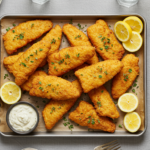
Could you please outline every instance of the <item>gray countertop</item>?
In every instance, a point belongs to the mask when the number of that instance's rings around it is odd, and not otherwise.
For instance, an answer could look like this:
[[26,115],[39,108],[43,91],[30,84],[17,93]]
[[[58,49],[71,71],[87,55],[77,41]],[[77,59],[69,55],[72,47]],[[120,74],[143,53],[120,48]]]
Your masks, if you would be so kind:
[[[102,14],[125,14],[136,13],[140,14],[146,18],[147,24],[147,57],[150,57],[150,51],[149,53],[150,43],[150,26],[149,28],[150,20],[150,0],[139,0],[138,4],[130,8],[129,9],[118,5],[117,0],[52,0],[44,5],[41,6],[37,4],[32,3],[31,0],[4,0],[0,6],[0,17],[5,14]],[[115,139],[119,139],[118,140],[122,147],[122,150],[150,150],[150,124],[148,123],[147,131],[144,135],[138,138],[7,138],[0,135],[0,150],[19,150],[26,147],[31,147],[36,148],[39,150],[61,150],[59,149],[66,150],[78,150],[76,149],[85,150],[91,150],[95,147],[99,145],[110,141]],[[147,67],[148,71],[147,72],[149,76],[150,70],[149,68],[150,64],[150,59],[147,59]],[[147,99],[148,104],[147,108],[150,107],[150,93],[148,92]],[[148,75],[147,82],[147,91],[149,90],[150,82],[150,78]],[[150,113],[148,108],[148,119],[150,120]]]

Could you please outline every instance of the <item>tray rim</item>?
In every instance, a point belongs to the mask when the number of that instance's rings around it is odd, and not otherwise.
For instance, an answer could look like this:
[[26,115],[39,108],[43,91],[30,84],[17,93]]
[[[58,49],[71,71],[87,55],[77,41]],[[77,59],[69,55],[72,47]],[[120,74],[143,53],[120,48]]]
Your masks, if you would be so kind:
[[[5,14],[1,16],[0,17],[0,21],[6,17],[65,17],[102,17],[116,16],[121,17],[128,16],[136,16],[141,17],[144,23],[144,58],[144,65],[143,70],[144,74],[143,78],[144,76],[143,82],[144,80],[144,86],[143,84],[144,89],[145,105],[144,103],[145,111],[144,109],[145,116],[144,123],[145,127],[143,131],[139,131],[141,132],[137,134],[132,134],[130,133],[126,135],[122,134],[118,135],[112,134],[106,134],[106,136],[104,132],[104,134],[84,134],[86,135],[80,134],[74,134],[76,135],[70,134],[66,135],[56,134],[49,134],[41,135],[43,134],[33,135],[23,135],[25,136],[19,135],[7,135],[4,133],[0,131],[0,134],[5,137],[139,137],[143,135],[146,132],[147,128],[148,119],[147,110],[147,82],[146,84],[147,78],[147,22],[145,18],[141,14],[135,13],[129,13],[131,14],[126,13],[124,14]],[[55,133],[58,132],[60,131],[55,131]],[[0,32],[1,34],[1,30]]]

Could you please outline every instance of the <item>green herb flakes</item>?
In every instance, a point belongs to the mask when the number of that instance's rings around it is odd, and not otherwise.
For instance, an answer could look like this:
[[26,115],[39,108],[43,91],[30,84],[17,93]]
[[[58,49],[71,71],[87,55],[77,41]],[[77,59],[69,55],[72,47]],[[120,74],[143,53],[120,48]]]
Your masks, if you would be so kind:
[[122,125],[120,123],[118,127],[121,128],[122,128]]
[[76,54],[77,57],[81,56],[80,55],[80,53]]
[[55,43],[53,44],[55,44],[56,40],[54,38],[51,40],[51,44]]
[[97,101],[98,108],[99,107],[101,107],[102,106],[100,101]]
[[40,82],[39,80],[39,84],[42,84],[41,80]]
[[10,29],[10,27],[9,27],[6,29],[7,33]]
[[132,69],[127,70],[129,71],[130,74],[132,71]]
[[100,78],[102,78],[102,75],[97,76]]
[[31,29],[34,25],[35,24],[31,24]]

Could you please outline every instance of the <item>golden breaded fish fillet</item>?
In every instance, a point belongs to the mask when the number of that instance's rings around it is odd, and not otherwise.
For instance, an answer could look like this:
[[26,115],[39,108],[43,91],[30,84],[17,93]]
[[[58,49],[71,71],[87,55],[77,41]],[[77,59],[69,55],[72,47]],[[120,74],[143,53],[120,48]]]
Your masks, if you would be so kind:
[[73,69],[81,65],[93,56],[95,52],[95,48],[91,46],[78,46],[74,47],[71,47],[65,48],[61,50],[58,52],[54,53],[48,57],[48,63],[49,67],[48,74],[58,76],[60,76],[67,72],[68,72]]
[[42,62],[46,57],[50,48],[51,45],[50,42],[42,40],[33,45],[21,55],[17,61],[13,64],[13,74],[15,77],[15,81],[17,85],[21,85],[26,81],[28,80],[29,76],[31,76]]
[[123,63],[121,61],[117,60],[105,60],[107,61],[103,61],[96,64],[94,64],[90,66],[82,68],[75,72],[75,74],[78,78],[80,82],[85,93],[87,93],[91,90],[100,86],[101,86],[109,80],[113,78],[117,73],[119,73],[123,66]]
[[32,82],[35,77],[40,76],[47,76],[47,73],[43,71],[39,70],[41,71],[35,71],[24,84],[21,85],[22,90],[29,91],[30,91],[30,90],[32,87]]
[[16,49],[18,49],[26,45],[30,42],[38,38],[48,31],[52,28],[53,24],[50,20],[31,20],[33,21],[29,21],[22,23],[8,31],[3,37],[4,42],[4,46],[8,54],[12,54],[18,50]]
[[135,80],[139,73],[139,65],[138,67],[139,58],[137,57],[133,54],[127,54],[122,60],[122,64],[123,62],[124,66],[120,72],[115,76],[112,82],[112,97],[115,99],[119,98],[122,95],[131,87],[134,81]]
[[[61,101],[58,101],[52,100],[46,105],[42,113],[45,124],[46,129],[52,129],[55,124],[61,119],[62,119],[63,115],[67,113],[71,108],[77,100],[77,98],[75,98],[73,99]],[[80,93],[79,97],[82,93],[82,89],[80,84],[78,80],[73,81],[72,83],[76,88],[79,92]]]
[[114,123],[108,118],[106,117],[98,116],[93,106],[87,102],[83,101],[81,101],[75,111],[71,112],[69,115],[69,119],[70,119],[75,122],[81,126],[86,126],[92,129],[97,129],[109,132],[114,132],[116,127]]
[[74,87],[72,83],[66,80],[59,77],[48,75],[50,76],[39,76],[33,79],[32,85],[32,89],[31,89],[29,94],[32,96],[35,96],[50,99],[52,98],[54,100],[65,100],[73,98],[77,98],[80,94],[78,90]]
[[[13,66],[12,68],[13,65],[24,52],[21,52],[16,55],[9,56],[4,58],[3,63],[6,69],[11,73],[13,73],[13,68],[12,70]],[[45,58],[39,66],[40,67],[46,66],[44,65],[48,62],[47,61]]]
[[21,52],[16,55],[9,56],[4,58],[3,63],[6,69],[11,73],[13,72],[13,65],[24,52]]
[[104,116],[109,117],[113,119],[118,118],[120,116],[118,111],[117,110],[117,109],[112,99],[111,98],[109,93],[104,86],[102,86],[96,89],[91,90],[88,94],[90,98],[94,104],[96,111],[97,112],[99,116]]
[[92,43],[96,48],[96,50],[99,54],[104,60],[120,60],[122,58],[125,51],[123,47],[117,40],[112,30],[110,30],[107,24],[104,20],[97,20],[95,24],[89,27],[88,26],[87,32],[88,36]]
[[[84,33],[74,26],[70,24],[65,24],[63,27],[63,32],[66,36],[68,40],[71,45],[71,46],[75,47],[73,46],[92,46],[88,38]],[[97,56],[96,51],[94,55],[94,56],[88,60],[87,61],[88,64],[94,64],[99,62],[99,60]]]
[[52,55],[51,54],[59,51],[60,43],[61,45],[62,33],[62,28],[58,25],[55,26],[55,27],[50,30],[50,32],[46,35],[48,36],[45,36],[42,40],[50,41],[51,43],[51,47],[49,51],[48,55]]

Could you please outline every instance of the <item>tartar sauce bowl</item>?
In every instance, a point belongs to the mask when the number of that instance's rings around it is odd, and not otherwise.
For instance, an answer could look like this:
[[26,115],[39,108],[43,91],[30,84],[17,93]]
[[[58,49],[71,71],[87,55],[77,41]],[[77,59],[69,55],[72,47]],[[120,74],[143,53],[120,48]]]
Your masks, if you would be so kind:
[[[31,104],[27,102],[23,101],[19,102],[18,102],[9,107],[9,108],[6,115],[6,120],[7,124],[11,130],[18,134],[21,134],[22,135],[31,133],[37,126],[39,122],[39,114],[36,108]],[[15,126],[14,128],[10,120],[10,116],[12,112],[17,106],[18,109],[18,106],[29,106],[29,109],[33,111],[28,113],[30,114],[30,113],[35,115],[36,113],[36,120],[35,118],[36,123],[34,123],[34,126],[32,123],[32,128],[26,131],[22,131],[15,129]],[[24,115],[23,112],[19,112],[21,113],[17,113],[14,115],[20,115],[17,121],[21,121],[20,122],[24,121],[25,125],[28,123],[27,120],[28,118],[25,113]],[[30,119],[32,119],[33,121],[32,115],[30,115]],[[21,124],[16,122],[16,124],[20,125]],[[23,110],[19,110],[17,111],[21,111]],[[26,108],[27,107],[23,108],[26,109]],[[24,118],[22,117],[23,115],[24,117]]]

